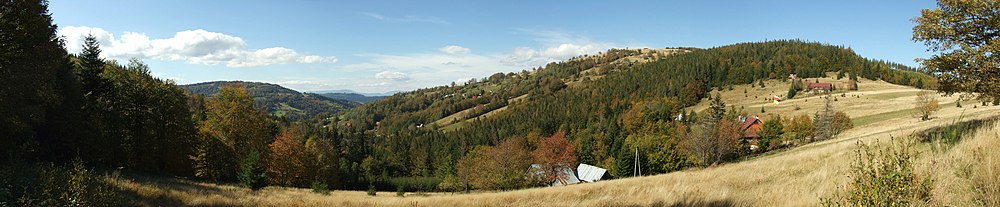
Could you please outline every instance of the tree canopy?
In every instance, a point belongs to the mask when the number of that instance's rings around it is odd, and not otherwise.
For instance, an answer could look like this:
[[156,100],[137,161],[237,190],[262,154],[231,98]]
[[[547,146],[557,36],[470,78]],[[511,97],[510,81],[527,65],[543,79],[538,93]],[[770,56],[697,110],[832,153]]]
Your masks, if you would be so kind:
[[927,51],[939,52],[928,59],[922,60],[922,64],[938,77],[940,86],[939,90],[949,94],[959,92],[970,92],[992,97],[1000,97],[1000,44],[997,40],[1000,35],[1000,1],[990,0],[938,0],[938,8],[921,10],[921,15],[913,20],[917,24],[913,29],[913,40],[922,42],[929,47]]

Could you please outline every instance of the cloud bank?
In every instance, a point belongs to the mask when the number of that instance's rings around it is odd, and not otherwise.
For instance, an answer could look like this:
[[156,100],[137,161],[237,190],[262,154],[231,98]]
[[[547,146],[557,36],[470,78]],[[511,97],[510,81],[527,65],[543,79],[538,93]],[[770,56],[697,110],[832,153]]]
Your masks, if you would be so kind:
[[246,43],[242,38],[221,33],[207,31],[202,29],[181,31],[169,38],[154,39],[142,33],[126,32],[119,37],[101,28],[77,26],[68,26],[60,29],[57,33],[65,38],[67,48],[72,54],[80,51],[85,37],[89,34],[94,35],[102,46],[102,57],[120,59],[134,58],[179,61],[185,61],[192,64],[216,65],[223,64],[228,67],[258,67],[278,64],[301,63],[332,63],[337,61],[337,57],[329,56],[306,55],[285,47],[275,47],[259,49],[250,49],[246,47]]
[[[343,72],[377,73],[371,78],[359,78],[348,81],[354,82],[352,90],[373,92],[407,90],[450,84],[450,82],[462,83],[468,80],[483,78],[498,72],[514,72],[526,70],[545,65],[549,63],[587,54],[596,54],[611,48],[623,46],[618,44],[595,41],[585,37],[557,31],[541,30],[515,29],[517,33],[533,39],[541,45],[534,47],[515,47],[507,52],[488,54],[475,53],[472,49],[459,45],[446,45],[433,51],[410,54],[371,54],[359,55],[369,60],[359,63],[340,66],[336,69]],[[296,86],[313,90],[321,90],[320,85],[303,85]]]

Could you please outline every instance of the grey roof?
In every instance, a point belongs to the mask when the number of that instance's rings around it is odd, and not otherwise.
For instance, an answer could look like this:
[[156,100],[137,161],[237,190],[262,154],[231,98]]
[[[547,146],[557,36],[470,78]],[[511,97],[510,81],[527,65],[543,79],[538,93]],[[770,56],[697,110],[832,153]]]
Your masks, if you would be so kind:
[[553,181],[552,186],[568,185],[580,183],[580,181],[574,173],[571,168],[563,166],[558,169],[557,176],[557,180]]
[[[576,184],[581,182],[577,177],[571,168],[563,166],[558,168],[557,175],[557,179],[553,180],[550,186],[556,186]],[[542,169],[541,165],[537,164],[532,164],[530,167],[530,172],[535,176],[540,176],[545,173]]]
[[605,169],[590,165],[581,163],[577,169],[577,174],[580,180],[587,182],[592,182],[599,181],[603,177],[607,170]]

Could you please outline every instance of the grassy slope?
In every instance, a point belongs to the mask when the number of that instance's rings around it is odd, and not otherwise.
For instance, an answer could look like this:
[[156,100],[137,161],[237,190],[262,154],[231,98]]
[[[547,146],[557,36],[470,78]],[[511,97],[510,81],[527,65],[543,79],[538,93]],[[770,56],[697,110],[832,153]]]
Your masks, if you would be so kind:
[[[920,122],[908,113],[918,89],[890,84],[880,81],[861,81],[861,91],[851,91],[834,103],[834,107],[864,121],[856,121],[859,125],[833,139],[809,144],[797,148],[761,156],[741,162],[701,169],[695,169],[665,174],[569,186],[529,189],[505,192],[488,192],[452,195],[441,193],[426,194],[421,196],[395,197],[395,192],[380,192],[375,198],[358,191],[336,191],[328,195],[320,195],[301,189],[267,187],[262,191],[253,193],[233,186],[208,184],[172,179],[160,179],[120,182],[134,190],[142,197],[160,199],[150,201],[189,205],[244,205],[299,206],[329,205],[342,206],[520,206],[639,205],[706,204],[766,206],[814,206],[819,204],[820,198],[830,194],[847,183],[848,169],[856,142],[886,141],[893,137],[902,137],[914,131],[947,124],[964,115],[964,119],[984,118],[1000,113],[1000,106],[971,108],[975,101],[964,103],[965,108],[955,108],[956,97],[939,97],[943,109],[930,121]],[[754,95],[762,97],[773,93],[784,94],[788,84],[772,80],[764,89],[739,86],[723,95],[727,103],[745,107],[748,112],[757,113],[763,105],[768,113],[788,115],[803,113],[810,114],[819,109],[820,99],[814,96],[788,100],[776,106],[762,99],[752,99]],[[962,200],[962,192],[941,195],[952,200]],[[957,184],[939,184],[948,188],[962,188]],[[743,88],[748,89],[748,98],[743,98]],[[802,109],[794,110],[796,104]]]

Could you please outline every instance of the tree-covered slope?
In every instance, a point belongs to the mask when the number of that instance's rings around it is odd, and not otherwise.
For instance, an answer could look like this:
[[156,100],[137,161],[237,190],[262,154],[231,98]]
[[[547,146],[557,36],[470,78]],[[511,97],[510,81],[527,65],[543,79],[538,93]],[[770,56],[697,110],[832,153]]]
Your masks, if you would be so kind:
[[331,98],[316,94],[298,92],[275,84],[254,82],[232,81],[217,81],[211,82],[199,83],[179,86],[195,94],[207,96],[213,96],[218,93],[223,85],[230,84],[241,84],[251,93],[258,104],[264,104],[268,112],[274,115],[287,118],[291,120],[301,120],[311,118],[320,114],[334,114],[343,110],[357,106],[358,103],[351,101]]
[[[692,120],[677,121],[672,118],[681,113],[692,113],[683,109],[703,101],[711,90],[737,84],[748,84],[770,79],[784,80],[790,73],[805,78],[825,76],[829,72],[841,73],[844,79],[863,78],[926,88],[934,87],[935,81],[931,76],[907,66],[861,57],[848,48],[794,40],[775,41],[737,44],[706,49],[685,48],[686,52],[649,58],[636,50],[612,50],[595,56],[581,57],[549,64],[543,68],[517,73],[499,73],[481,80],[402,93],[346,111],[336,118],[341,126],[348,126],[358,136],[368,137],[357,155],[346,155],[359,164],[365,157],[385,168],[379,169],[388,176],[423,176],[455,173],[455,162],[475,147],[481,145],[495,145],[510,137],[526,137],[528,149],[534,149],[540,136],[548,136],[562,129],[573,145],[579,161],[608,169],[613,176],[630,176],[635,147],[650,147],[652,156],[640,158],[649,167],[647,173],[658,173],[682,169],[691,162],[678,147],[679,137],[677,131]],[[461,111],[469,111],[463,121],[439,124],[438,120]]]

